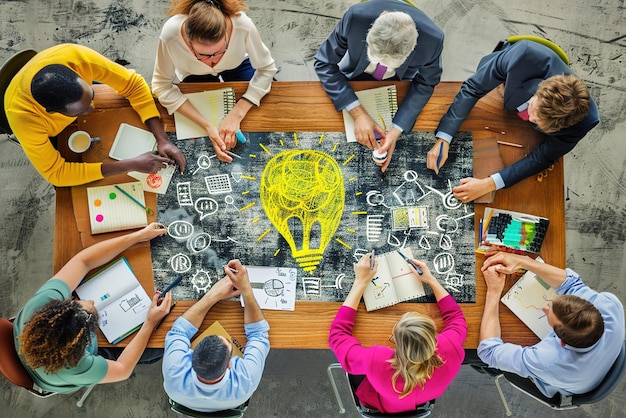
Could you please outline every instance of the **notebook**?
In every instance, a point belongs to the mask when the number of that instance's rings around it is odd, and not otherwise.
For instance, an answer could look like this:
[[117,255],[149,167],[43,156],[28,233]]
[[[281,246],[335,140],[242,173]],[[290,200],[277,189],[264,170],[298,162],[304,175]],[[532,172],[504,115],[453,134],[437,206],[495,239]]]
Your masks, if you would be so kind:
[[85,300],[93,300],[99,317],[99,327],[109,343],[115,344],[123,339],[141,327],[147,315],[151,300],[135,276],[126,258],[121,257],[84,279],[75,291],[79,298]]
[[[548,323],[547,319],[541,308],[546,305],[547,301],[556,295],[556,290],[552,288],[538,276],[531,271],[527,271],[509,290],[501,299],[502,303],[508,307],[511,311],[541,339],[545,338],[553,329]],[[543,262],[543,260],[539,257],[535,260]]]
[[234,338],[226,331],[219,321],[215,321],[212,325],[207,328],[200,334],[194,338],[191,342],[191,348],[194,349],[201,340],[208,336],[213,335],[217,335],[221,336],[225,338],[232,343],[233,349],[232,355],[235,356],[243,357],[243,353],[244,347]]
[[[366,289],[363,295],[365,306],[367,311],[375,310],[394,305],[398,303],[414,299],[425,295],[423,285],[416,275],[407,263],[396,251],[374,256],[378,263],[377,273]],[[413,258],[412,251],[408,246],[400,250],[403,254],[409,258]]]
[[[122,160],[134,158],[143,153],[157,150],[157,142],[152,132],[125,123],[121,123],[109,153],[110,157],[117,160]],[[163,194],[166,192],[174,172],[175,166],[169,165],[153,174],[131,171],[126,174],[140,181],[144,190],[151,192]]]
[[[249,278],[253,291],[254,296],[261,309],[294,311],[295,307],[295,303],[297,278],[297,268],[277,267],[246,266]],[[244,306],[244,301],[241,297],[241,306]]]
[[[145,207],[144,191],[141,182],[133,182],[87,188],[87,194],[90,225],[92,234],[96,234],[142,227],[147,225],[147,215],[146,211],[140,204]],[[127,196],[123,192],[116,188],[117,185],[132,197]]]
[[[392,121],[397,111],[398,107],[396,85],[392,85],[365,90],[355,91],[360,103],[374,121],[386,131],[392,128]],[[347,110],[342,110],[347,140],[347,142],[356,142],[356,138],[354,132],[354,121]]]
[[[189,93],[184,95],[189,101],[202,115],[207,120],[217,127],[222,119],[232,110],[236,102],[234,88],[225,88],[223,89],[213,90],[195,93]],[[174,112],[177,139],[187,139],[207,136],[207,132],[197,124],[178,112]]]
[[487,207],[484,212],[484,216],[482,222],[482,230],[479,237],[482,241],[476,251],[478,253],[484,253],[492,249],[492,246],[497,246],[499,250],[506,251],[519,254],[535,256],[539,253],[549,225],[549,219],[524,213]]

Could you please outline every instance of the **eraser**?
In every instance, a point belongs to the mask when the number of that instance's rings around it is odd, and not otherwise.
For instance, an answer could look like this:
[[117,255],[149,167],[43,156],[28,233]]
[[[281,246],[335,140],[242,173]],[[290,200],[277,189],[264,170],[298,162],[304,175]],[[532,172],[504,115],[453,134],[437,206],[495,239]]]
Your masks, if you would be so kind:
[[236,137],[239,143],[245,144],[247,140],[246,139],[246,138],[240,130],[239,130],[237,131],[236,132]]

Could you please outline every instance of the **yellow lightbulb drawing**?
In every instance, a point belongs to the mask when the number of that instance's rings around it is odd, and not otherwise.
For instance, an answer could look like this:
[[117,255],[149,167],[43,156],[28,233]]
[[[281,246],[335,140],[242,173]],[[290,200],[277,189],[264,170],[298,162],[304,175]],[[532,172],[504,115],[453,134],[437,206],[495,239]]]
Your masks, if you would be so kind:
[[310,272],[316,269],[322,259],[324,251],[339,225],[344,207],[344,181],[342,172],[337,162],[329,155],[323,152],[314,150],[286,150],[276,155],[267,163],[262,175],[260,189],[260,200],[266,214],[274,226],[289,244],[293,257],[304,271]]

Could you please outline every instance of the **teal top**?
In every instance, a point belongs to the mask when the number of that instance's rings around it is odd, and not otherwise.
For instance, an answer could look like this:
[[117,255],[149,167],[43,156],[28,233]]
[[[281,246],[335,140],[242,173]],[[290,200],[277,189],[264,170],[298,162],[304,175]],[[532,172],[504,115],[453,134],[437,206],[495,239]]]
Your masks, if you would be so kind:
[[[97,355],[97,336],[93,334],[91,343],[87,348],[85,354],[75,367],[67,367],[54,374],[48,374],[42,368],[32,369],[25,365],[26,369],[38,386],[47,391],[62,393],[72,392],[82,387],[98,383],[103,379],[108,370],[108,364],[104,357]],[[26,304],[18,314],[14,322],[14,336],[19,336],[28,320],[34,314],[43,306],[53,300],[65,300],[71,296],[71,289],[64,281],[52,278],[45,283]],[[19,339],[15,338],[16,351],[19,349]]]

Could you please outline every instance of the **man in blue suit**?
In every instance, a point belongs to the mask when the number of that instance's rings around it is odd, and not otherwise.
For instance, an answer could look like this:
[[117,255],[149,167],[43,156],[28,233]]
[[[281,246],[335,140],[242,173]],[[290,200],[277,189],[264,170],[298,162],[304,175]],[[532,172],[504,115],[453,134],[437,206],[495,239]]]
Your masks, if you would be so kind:
[[[484,179],[468,178],[462,179],[460,185],[453,188],[455,197],[467,203],[491,191],[510,186],[549,167],[561,157],[568,152],[594,127],[599,123],[598,109],[581,79],[572,74],[571,70],[553,50],[537,42],[524,40],[511,44],[505,44],[503,48],[482,58],[475,74],[464,82],[452,105],[442,119],[436,132],[437,141],[428,154],[427,167],[437,172],[447,159],[450,141],[477,101],[499,85],[504,82],[504,109],[518,112],[519,116],[533,124],[534,128],[545,134],[545,140],[526,157],[512,165]],[[438,168],[437,161],[441,148],[442,152],[441,161]]]
[[[315,69],[324,88],[338,111],[346,109],[355,121],[355,134],[357,141],[371,149],[377,148],[376,136],[382,137],[379,152],[388,152],[388,157],[382,165],[382,171],[386,170],[395,147],[397,139],[402,132],[412,130],[417,117],[432,94],[441,77],[441,52],[443,48],[443,32],[420,10],[402,1],[396,0],[372,0],[350,6],[315,56]],[[411,80],[411,86],[392,121],[393,125],[387,132],[371,118],[360,104],[353,90],[348,84],[348,80]]]

